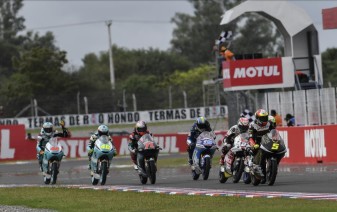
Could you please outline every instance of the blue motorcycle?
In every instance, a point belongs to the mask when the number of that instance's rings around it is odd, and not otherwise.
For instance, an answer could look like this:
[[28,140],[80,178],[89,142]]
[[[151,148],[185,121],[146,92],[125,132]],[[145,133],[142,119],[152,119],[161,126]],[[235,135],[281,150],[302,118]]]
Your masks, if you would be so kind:
[[107,174],[109,173],[109,169],[111,162],[112,159],[115,153],[115,149],[108,136],[104,135],[101,135],[95,142],[93,153],[91,157],[91,181],[93,185],[97,185],[100,180],[100,185],[104,185],[106,182]]
[[204,181],[208,179],[212,163],[211,161],[215,152],[217,148],[217,146],[214,139],[216,135],[212,132],[203,131],[198,137],[196,142],[196,146],[193,153],[193,163],[191,167],[192,175],[193,180],[198,180],[200,175],[201,174],[202,174]]
[[44,183],[47,184],[54,184],[56,183],[61,161],[64,155],[62,148],[58,141],[57,137],[51,137],[45,147],[44,154],[43,152],[42,168],[44,176]]

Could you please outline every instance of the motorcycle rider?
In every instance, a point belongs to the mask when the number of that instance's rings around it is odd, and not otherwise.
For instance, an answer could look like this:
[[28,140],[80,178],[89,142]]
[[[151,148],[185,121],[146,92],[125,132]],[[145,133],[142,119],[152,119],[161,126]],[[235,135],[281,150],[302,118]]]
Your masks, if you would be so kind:
[[95,144],[95,142],[100,136],[104,135],[108,136],[109,139],[112,144],[113,147],[112,147],[114,151],[113,156],[115,156],[117,155],[117,151],[114,144],[112,139],[109,133],[109,129],[105,124],[104,126],[103,124],[98,127],[96,132],[90,136],[89,142],[87,147],[88,151],[89,164],[88,167],[89,171],[91,168],[91,157],[93,153]]
[[[223,141],[223,146],[221,150],[222,154],[221,155],[220,161],[220,165],[224,165],[224,160],[225,156],[230,157],[228,158],[233,158],[234,156],[233,152],[230,151],[230,150],[233,146],[234,140],[236,136],[243,133],[248,132],[248,130],[250,122],[248,118],[242,117],[240,119],[239,117],[237,124],[232,126],[228,131]],[[226,171],[229,175],[231,172],[229,167],[231,167],[231,162],[233,161],[230,161],[228,165],[226,169]]]
[[130,156],[132,161],[134,165],[134,169],[137,170],[138,170],[137,159],[137,155],[138,141],[142,136],[146,134],[150,134],[152,137],[152,133],[147,129],[147,125],[145,121],[138,121],[135,125],[135,126],[132,133],[129,136],[129,141],[128,148],[130,152]]
[[249,142],[254,152],[254,164],[259,165],[261,166],[263,177],[260,184],[264,184],[266,181],[266,167],[261,165],[261,155],[262,153],[260,149],[259,149],[261,141],[262,136],[270,132],[271,127],[271,123],[269,120],[269,115],[267,111],[263,109],[258,109],[255,113],[255,115],[256,119],[250,124],[249,131]]
[[270,121],[270,126],[269,130],[276,129],[277,124],[276,126],[276,120],[274,116],[269,115],[268,118],[269,123]]
[[191,165],[193,164],[192,155],[193,157],[193,152],[195,148],[196,144],[196,140],[199,135],[203,132],[206,131],[211,132],[212,130],[208,121],[205,117],[198,117],[194,123],[193,124],[190,130],[190,133],[188,134],[187,141],[188,148],[187,149],[189,159],[188,160],[189,165]]
[[65,124],[64,120],[61,120],[60,123],[59,123],[62,129],[62,132],[58,132],[58,131],[53,129],[54,125],[50,122],[44,122],[41,129],[39,134],[37,137],[37,144],[36,148],[37,152],[37,157],[41,172],[42,170],[43,172],[42,165],[43,156],[45,148],[45,147],[48,142],[50,138],[55,137],[70,137],[70,132],[66,127],[65,129]]

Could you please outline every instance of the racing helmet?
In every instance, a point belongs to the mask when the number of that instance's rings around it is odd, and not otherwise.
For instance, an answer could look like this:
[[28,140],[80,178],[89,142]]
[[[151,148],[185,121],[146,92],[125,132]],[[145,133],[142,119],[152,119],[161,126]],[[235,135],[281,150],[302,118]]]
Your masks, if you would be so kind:
[[268,122],[269,118],[268,119],[269,115],[267,111],[263,109],[260,109],[256,111],[255,114],[255,118],[256,124],[260,126],[261,127],[266,126]]
[[98,136],[107,135],[108,137],[109,133],[109,128],[105,125],[100,125],[98,128]]
[[269,115],[268,117],[268,121],[269,121],[273,128],[276,128],[276,121],[274,116]]
[[42,127],[41,132],[42,135],[51,136],[53,132],[53,124],[50,122],[45,122]]
[[204,117],[198,117],[196,121],[196,123],[197,129],[201,132],[205,131],[208,126],[208,122],[206,118]]
[[246,132],[247,131],[249,127],[249,123],[250,123],[248,118],[240,117],[242,118],[239,118],[237,125],[239,129],[240,133]]
[[138,134],[142,136],[142,135],[146,134],[147,130],[147,125],[145,121],[138,121],[135,126],[135,130]]

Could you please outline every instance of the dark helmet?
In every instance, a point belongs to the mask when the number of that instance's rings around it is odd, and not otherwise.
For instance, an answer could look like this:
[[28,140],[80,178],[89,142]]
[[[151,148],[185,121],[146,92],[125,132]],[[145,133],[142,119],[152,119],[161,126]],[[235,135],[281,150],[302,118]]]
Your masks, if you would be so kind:
[[100,136],[105,135],[109,135],[109,128],[105,125],[100,125],[98,128],[98,135]]
[[202,132],[206,130],[209,126],[209,124],[206,118],[202,117],[198,117],[200,118],[197,118],[196,123],[197,129]]
[[239,129],[240,133],[246,132],[247,131],[249,127],[249,123],[250,123],[248,118],[240,117],[242,118],[239,118],[237,125]]
[[263,109],[260,109],[256,111],[255,114],[255,118],[256,124],[262,127],[262,126],[266,126],[268,122],[268,119],[269,115],[267,111]]
[[146,134],[147,130],[147,125],[145,121],[138,121],[135,126],[135,130],[139,135],[143,135]]

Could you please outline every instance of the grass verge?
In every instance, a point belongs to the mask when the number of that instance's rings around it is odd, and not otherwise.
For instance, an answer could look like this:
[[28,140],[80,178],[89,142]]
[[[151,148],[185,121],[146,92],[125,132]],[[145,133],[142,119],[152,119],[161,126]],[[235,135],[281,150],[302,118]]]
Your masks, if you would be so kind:
[[172,195],[149,193],[125,192],[117,191],[95,190],[87,190],[67,188],[51,187],[26,188],[0,188],[0,205],[18,205],[33,208],[40,208],[51,209],[59,211],[82,211],[153,211],[225,211],[284,211],[336,211],[337,207],[337,201],[332,201],[298,200],[292,199],[274,198],[276,199],[256,198],[224,197],[195,196],[179,195]]

